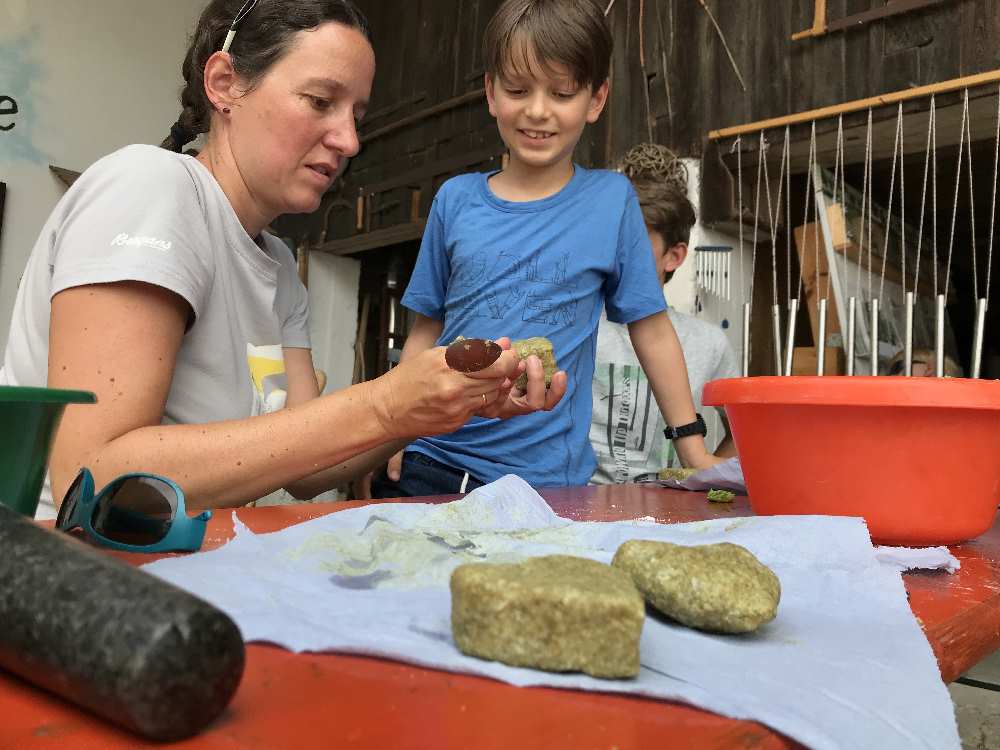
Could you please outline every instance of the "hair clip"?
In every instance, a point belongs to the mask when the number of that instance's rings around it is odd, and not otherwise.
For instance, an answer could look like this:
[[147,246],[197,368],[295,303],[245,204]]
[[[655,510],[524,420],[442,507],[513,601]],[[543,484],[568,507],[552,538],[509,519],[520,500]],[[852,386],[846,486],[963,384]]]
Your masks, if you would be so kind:
[[258,0],[247,0],[235,17],[232,23],[220,51],[228,53],[230,47],[235,36],[237,26],[246,18],[256,5]]

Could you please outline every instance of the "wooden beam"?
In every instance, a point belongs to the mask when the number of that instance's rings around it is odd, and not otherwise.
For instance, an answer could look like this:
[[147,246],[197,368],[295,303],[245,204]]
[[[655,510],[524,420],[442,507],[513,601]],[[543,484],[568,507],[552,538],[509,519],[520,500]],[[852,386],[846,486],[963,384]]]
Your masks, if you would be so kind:
[[826,0],[815,0],[814,7],[814,17],[813,26],[809,29],[795,33],[790,37],[794,41],[805,38],[820,36],[826,33]]
[[708,136],[709,140],[717,140],[784,126],[800,124],[896,103],[913,99],[1000,82],[1000,69],[904,90],[889,93],[798,113],[710,131]]
[[[884,6],[857,13],[846,17],[827,22],[822,26],[818,26],[815,21],[812,28],[795,33],[790,37],[793,41],[821,36],[839,31],[845,31],[857,28],[867,23],[950,1],[951,0],[896,0]],[[824,0],[816,0],[818,5]]]
[[467,103],[480,100],[485,97],[485,87],[449,99],[400,119],[375,130],[362,134],[360,140],[364,144],[430,117],[438,115]]
[[345,256],[415,240],[419,240],[423,234],[426,221],[420,218],[418,221],[393,226],[355,235],[350,237],[329,241],[317,246],[310,248],[311,251],[328,253],[340,256]]
[[489,161],[496,159],[502,155],[494,148],[474,151],[450,158],[437,160],[423,164],[411,170],[384,181],[360,186],[360,191],[367,195],[375,194],[403,187],[417,187],[424,181],[442,175],[448,174]]

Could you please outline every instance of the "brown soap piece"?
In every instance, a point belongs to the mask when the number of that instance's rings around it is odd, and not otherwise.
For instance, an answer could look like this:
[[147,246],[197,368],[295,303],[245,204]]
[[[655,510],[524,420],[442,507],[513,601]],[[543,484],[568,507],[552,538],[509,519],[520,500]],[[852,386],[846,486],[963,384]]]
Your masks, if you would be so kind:
[[464,373],[475,372],[485,369],[494,363],[501,355],[503,350],[497,343],[491,340],[477,339],[467,339],[463,337],[459,337],[447,347],[445,354],[446,362],[451,369]]
[[[544,337],[534,337],[526,339],[513,341],[511,346],[522,360],[531,355],[537,356],[541,361],[543,368],[546,388],[550,387],[552,378],[558,368],[551,341]],[[527,387],[527,374],[526,371],[516,380],[515,387],[524,392]]]
[[580,671],[596,677],[609,678],[635,677],[639,671],[639,643],[645,612],[644,601],[626,573],[599,562],[571,556],[555,555],[532,558],[517,564],[470,563],[457,567],[451,576],[452,628],[456,645],[465,654],[521,667],[529,667],[555,672]]
[[729,543],[692,546],[684,546],[648,540],[631,540],[622,544],[615,554],[612,565],[628,573],[646,601],[661,613],[689,627],[720,633],[748,633],[775,618],[780,597],[780,582],[776,575],[744,547]]

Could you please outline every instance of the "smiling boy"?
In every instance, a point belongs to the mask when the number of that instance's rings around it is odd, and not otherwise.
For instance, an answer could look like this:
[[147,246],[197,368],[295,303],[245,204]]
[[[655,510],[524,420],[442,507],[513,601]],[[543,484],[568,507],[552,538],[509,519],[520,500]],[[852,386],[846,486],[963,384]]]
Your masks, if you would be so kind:
[[[484,37],[485,84],[489,107],[511,156],[505,169],[496,173],[462,175],[446,182],[435,197],[416,266],[402,303],[417,314],[402,354],[404,360],[432,346],[461,336],[488,338],[545,336],[551,340],[562,371],[554,377],[552,388],[567,394],[548,414],[541,412],[509,422],[475,418],[450,435],[417,441],[406,449],[399,481],[375,480],[375,497],[462,492],[514,472],[536,487],[585,485],[597,465],[588,438],[597,326],[603,307],[611,321],[629,324],[630,336],[668,425],[681,428],[675,445],[686,465],[702,467],[714,462],[705,449],[701,422],[695,415],[680,346],[665,309],[640,208],[628,179],[610,171],[585,169],[573,163],[573,152],[586,125],[597,121],[607,101],[612,38],[601,7],[590,0],[506,0],[491,20]],[[537,372],[538,362],[531,361],[528,372]]]

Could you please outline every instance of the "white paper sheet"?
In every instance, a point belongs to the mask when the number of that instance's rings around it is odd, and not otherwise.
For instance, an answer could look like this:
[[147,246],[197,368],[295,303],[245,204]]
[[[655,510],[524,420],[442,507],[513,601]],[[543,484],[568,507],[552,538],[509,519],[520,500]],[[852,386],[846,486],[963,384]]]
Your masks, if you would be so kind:
[[[335,651],[375,655],[447,670],[489,676],[507,683],[630,693],[687,702],[730,717],[757,720],[813,748],[958,748],[960,744],[951,701],[928,643],[909,608],[898,567],[879,563],[862,519],[815,516],[737,518],[672,525],[645,522],[583,523],[560,519],[524,481],[510,475],[447,505],[381,504],[334,513],[272,534],[255,535],[238,522],[236,538],[219,550],[156,561],[143,568],[210,601],[234,617],[247,641],[270,641],[294,651]],[[706,635],[648,615],[641,638],[641,675],[633,680],[602,680],[578,674],[553,674],[480,660],[460,654],[451,638],[448,578],[455,565],[472,559],[511,560],[539,554],[570,553],[608,562],[621,542],[635,537],[695,545],[725,541],[744,545],[777,573],[783,588],[777,619],[750,636]]]

